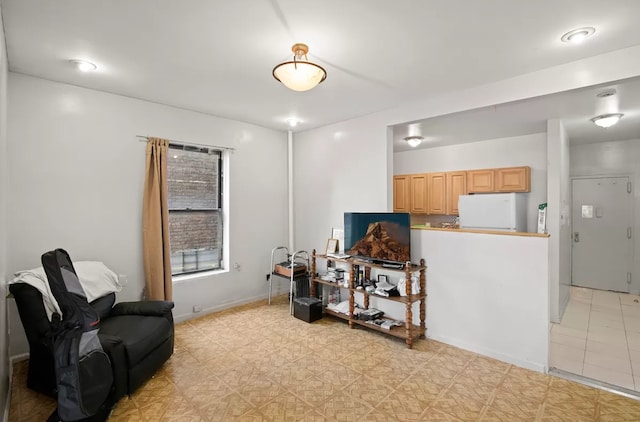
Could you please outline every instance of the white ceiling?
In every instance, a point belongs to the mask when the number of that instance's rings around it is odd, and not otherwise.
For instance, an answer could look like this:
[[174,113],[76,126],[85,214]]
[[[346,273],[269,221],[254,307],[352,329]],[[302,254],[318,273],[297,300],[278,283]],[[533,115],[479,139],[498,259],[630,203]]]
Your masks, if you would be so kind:
[[[419,135],[424,137],[423,141],[416,149],[427,148],[546,132],[548,119],[562,119],[571,145],[633,139],[640,139],[640,77],[628,80],[550,95],[426,119],[419,122],[413,122],[394,126],[394,151],[406,151],[414,149],[404,141],[404,137],[411,135]],[[624,117],[615,125],[606,129],[596,126],[590,119],[599,115],[622,112]],[[614,89],[617,94],[604,98],[598,98],[597,94]]]
[[[634,45],[640,44],[640,0],[538,0],[534,1],[482,0],[419,1],[415,0],[183,0],[0,0],[4,19],[10,70],[79,86],[106,91],[284,130],[286,117],[296,116],[304,122],[295,130],[304,130],[394,107],[441,93],[484,84]],[[271,70],[278,63],[291,58],[290,47],[297,41],[310,45],[309,58],[327,69],[328,79],[316,89],[303,93],[290,91],[272,78]],[[565,31],[584,26],[595,26],[596,34],[581,46],[569,45],[559,41]],[[99,65],[98,72],[79,74],[67,61],[74,58],[87,59]]]

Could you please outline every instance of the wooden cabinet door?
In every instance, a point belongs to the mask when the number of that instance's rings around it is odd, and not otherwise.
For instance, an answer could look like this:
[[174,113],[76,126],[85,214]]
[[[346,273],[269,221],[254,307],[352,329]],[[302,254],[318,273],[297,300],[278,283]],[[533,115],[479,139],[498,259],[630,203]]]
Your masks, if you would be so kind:
[[394,191],[393,189],[394,212],[410,212],[410,175],[400,175],[398,176],[394,176]]
[[496,192],[530,192],[530,167],[514,167],[512,168],[502,168],[496,169]]
[[446,215],[459,215],[458,206],[458,202],[459,196],[467,194],[466,176],[466,172],[460,171],[462,172],[450,172],[446,173]]
[[468,193],[490,192],[494,192],[494,169],[487,169],[485,170],[475,170],[467,171],[467,187]]
[[427,181],[427,174],[415,174],[410,176],[410,189],[411,195],[410,208],[410,212],[424,214],[428,213],[428,198],[427,194],[428,190]]
[[429,214],[446,214],[446,178],[445,173],[428,173],[428,194]]

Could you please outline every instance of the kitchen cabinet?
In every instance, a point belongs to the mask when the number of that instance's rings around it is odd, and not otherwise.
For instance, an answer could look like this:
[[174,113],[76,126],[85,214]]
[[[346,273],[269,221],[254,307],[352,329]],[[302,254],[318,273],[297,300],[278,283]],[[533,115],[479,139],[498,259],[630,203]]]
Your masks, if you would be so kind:
[[459,171],[455,172],[446,172],[446,215],[459,215],[458,206],[458,196],[467,194],[467,173],[463,171]]
[[467,176],[467,189],[468,193],[481,193],[494,192],[494,169],[484,169],[482,170],[470,170],[466,172]]
[[526,192],[531,192],[531,171],[529,166],[516,167],[444,172],[398,175],[394,176],[394,212],[407,212],[417,214],[458,215],[458,196],[473,193]]
[[411,212],[410,203],[411,196],[410,191],[410,175],[399,175],[394,177],[394,187],[393,196],[394,212]]
[[428,174],[414,174],[410,176],[410,212],[418,214],[428,214]]
[[431,173],[427,174],[427,179],[428,183],[427,187],[428,197],[428,214],[446,214],[446,174],[442,172],[439,173]]
[[496,183],[496,192],[530,192],[531,189],[530,184],[530,167],[514,167],[512,168],[501,168],[495,169]]

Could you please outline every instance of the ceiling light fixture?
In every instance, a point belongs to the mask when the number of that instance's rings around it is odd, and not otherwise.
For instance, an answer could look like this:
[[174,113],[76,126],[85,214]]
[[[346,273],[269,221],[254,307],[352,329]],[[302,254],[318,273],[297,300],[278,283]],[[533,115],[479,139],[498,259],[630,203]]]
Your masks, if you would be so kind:
[[327,75],[326,71],[320,66],[312,62],[308,61],[307,54],[309,50],[307,45],[300,43],[296,43],[291,47],[294,54],[293,61],[289,61],[281,63],[274,67],[272,73],[274,78],[285,85],[288,88],[295,91],[306,91],[313,88],[326,79]]
[[82,72],[87,72],[92,71],[97,69],[97,65],[91,62],[84,60],[74,59],[69,61],[75,65],[78,70]]
[[623,113],[613,113],[611,114],[606,114],[595,117],[590,120],[599,127],[607,128],[617,124],[619,120],[623,117]]
[[424,138],[424,137],[416,135],[412,136],[408,136],[403,139],[412,147],[416,147],[421,144],[421,143]]
[[597,95],[596,93],[596,97],[601,98],[605,98],[613,96],[615,96],[617,92],[614,88],[611,88],[598,93]]
[[293,117],[290,118],[287,118],[286,121],[289,126],[292,127],[292,128],[297,126],[299,122],[301,121]]
[[595,32],[595,28],[591,27],[585,27],[581,28],[575,29],[566,33],[561,37],[561,41],[575,44],[579,44]]

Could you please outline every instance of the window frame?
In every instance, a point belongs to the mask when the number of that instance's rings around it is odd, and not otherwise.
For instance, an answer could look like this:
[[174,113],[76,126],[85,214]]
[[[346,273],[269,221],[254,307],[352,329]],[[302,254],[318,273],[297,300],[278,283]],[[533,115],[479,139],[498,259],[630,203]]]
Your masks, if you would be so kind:
[[170,274],[174,282],[203,275],[208,273],[228,271],[227,266],[228,261],[227,256],[226,240],[228,239],[227,230],[228,224],[225,211],[227,210],[225,198],[226,189],[224,185],[227,156],[224,149],[214,147],[200,146],[170,142],[168,148],[169,155],[172,149],[176,150],[201,153],[210,155],[217,154],[217,191],[215,194],[215,198],[218,208],[191,208],[187,207],[179,208],[169,208],[169,194],[167,191],[167,204],[168,214],[175,213],[204,212],[218,213],[218,222],[220,226],[219,230],[217,247],[219,256],[213,268],[205,268],[179,272]]

